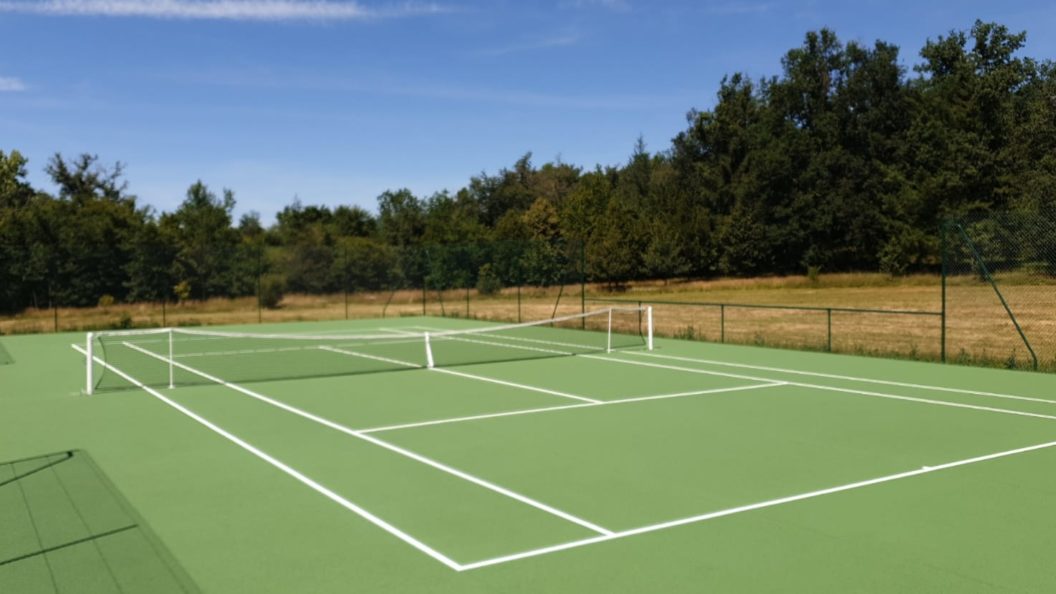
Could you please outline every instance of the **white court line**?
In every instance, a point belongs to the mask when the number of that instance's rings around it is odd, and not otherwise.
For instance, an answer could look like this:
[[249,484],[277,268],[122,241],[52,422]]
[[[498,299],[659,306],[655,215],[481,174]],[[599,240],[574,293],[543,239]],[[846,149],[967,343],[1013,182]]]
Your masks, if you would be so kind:
[[[599,400],[534,386],[523,384],[442,368],[433,367],[428,369],[434,372],[456,376],[530,391],[592,403],[602,402]],[[425,369],[422,365],[414,363],[331,347],[323,346],[319,348],[336,353],[388,362],[404,366],[403,367]]]
[[[965,409],[1050,420],[1056,420],[1056,416],[1043,414],[984,406],[883,393],[796,382],[787,382],[786,385],[826,391],[830,391],[865,396]],[[586,355],[579,355],[587,358],[605,361],[708,375],[713,375],[760,381],[775,381],[774,378],[765,378],[731,374],[702,369],[612,358],[604,356]]]
[[[93,357],[94,361],[115,373],[127,381],[159,400],[247,451],[317,492],[434,559],[457,571],[462,571],[462,565],[370,512],[336,493],[291,467],[215,424],[182,405],[170,399],[98,357]],[[87,358],[87,352],[79,345],[70,345],[76,350]]]
[[444,368],[439,368],[433,367],[431,371],[502,385],[572,399],[594,404],[600,404],[604,402],[600,400],[534,386],[526,385],[488,377],[476,375]]
[[647,401],[688,397],[767,388],[787,385],[784,381],[765,384],[759,384],[676,393],[645,396],[607,401],[599,401],[592,403],[576,404],[509,411],[469,416],[440,419],[377,427],[358,430],[362,433],[371,433],[463,422],[564,410],[615,405]]
[[584,539],[465,564],[457,571],[467,571],[594,544],[667,529],[766,508],[773,507],[823,496],[867,487],[908,478],[1030,452],[1056,447],[1056,441],[1044,443],[936,465],[827,488],[707,513],[621,531],[612,534]]
[[[186,371],[270,405],[335,430],[368,442],[479,486],[510,498],[600,534],[611,534],[610,530],[526,496],[424,456],[314,414],[240,386],[174,361],[174,365]],[[130,348],[167,363],[169,359],[128,343],[124,344]]]
[[[409,368],[424,368],[421,365],[400,360],[347,350],[340,348],[324,345],[316,348],[339,354],[363,358],[390,363]],[[423,344],[423,353],[424,351],[424,342]]]
[[[336,494],[275,459],[132,378],[97,357],[96,361],[164,402],[280,469],[305,484],[456,571],[467,571],[637,535],[790,503],[940,471],[1049,448],[1056,446],[1055,441],[951,462],[919,469],[755,503],[616,532],[611,532],[594,537],[464,564],[459,564],[396,528]],[[575,408],[595,405],[583,404],[557,408]],[[70,345],[86,356],[84,349],[77,345]]]
[[[683,357],[628,350],[620,352],[638,356],[652,357],[689,362],[790,374],[902,387],[932,391],[955,393],[1056,405],[1056,400],[1007,394],[930,385],[858,377],[753,365]],[[726,377],[756,381],[772,380],[775,378],[762,378],[751,376],[713,372],[714,374]],[[1010,412],[1003,409],[984,407],[975,407],[984,410],[994,412]],[[834,387],[822,387],[809,384],[802,385],[837,391],[842,390]],[[872,392],[849,391],[853,393],[875,396],[882,395]],[[516,340],[522,340],[517,337],[504,337],[498,334],[494,336]],[[416,328],[431,329],[425,326],[412,326]],[[590,355],[579,355],[591,358],[598,358]],[[1033,415],[1042,418],[1049,418],[1044,415]],[[547,341],[534,340],[532,341],[546,343]],[[934,404],[941,401],[928,401]],[[922,402],[927,399],[917,399]]]
[[1035,402],[1056,405],[1056,400],[982,391],[971,390],[956,388],[876,379],[825,373],[804,371],[782,368],[733,363],[713,360],[692,358],[641,352],[631,352],[629,354],[713,365],[773,372],[841,380],[911,388],[932,391],[946,392]]

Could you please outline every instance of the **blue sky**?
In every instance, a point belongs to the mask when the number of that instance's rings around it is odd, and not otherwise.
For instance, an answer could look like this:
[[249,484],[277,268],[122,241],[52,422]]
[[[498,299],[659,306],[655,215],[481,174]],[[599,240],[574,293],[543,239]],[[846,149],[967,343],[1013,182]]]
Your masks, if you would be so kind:
[[267,222],[297,195],[304,203],[357,204],[373,210],[378,193],[405,186],[423,196],[442,189],[456,190],[481,171],[494,172],[531,150],[537,164],[557,158],[588,168],[625,162],[640,134],[650,150],[666,149],[691,108],[709,109],[722,75],[741,70],[755,77],[778,74],[782,54],[800,43],[805,32],[828,25],[845,41],[885,40],[901,46],[903,63],[911,67],[924,41],[984,18],[1028,32],[1027,56],[1056,58],[1056,4],[1037,1],[779,1],[654,2],[614,0],[374,2],[271,0],[0,0],[0,151],[18,150],[29,157],[32,183],[51,189],[42,170],[50,154],[96,153],[105,162],[124,161],[131,191],[159,210],[173,210],[188,186],[199,178],[216,190],[233,188],[240,212],[257,210]]

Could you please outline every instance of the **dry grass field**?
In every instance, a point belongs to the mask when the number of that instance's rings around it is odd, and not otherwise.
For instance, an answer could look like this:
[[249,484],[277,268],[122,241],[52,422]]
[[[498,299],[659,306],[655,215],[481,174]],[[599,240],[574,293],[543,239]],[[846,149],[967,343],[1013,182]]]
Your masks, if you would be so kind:
[[[600,307],[612,300],[654,303],[657,334],[666,336],[805,349],[932,360],[940,357],[941,323],[940,316],[799,309],[767,309],[743,306],[771,306],[941,312],[941,279],[933,274],[896,277],[880,274],[825,274],[813,279],[803,276],[702,281],[637,283],[617,290],[601,285],[587,285],[587,308]],[[29,310],[13,316],[0,317],[0,334],[172,325],[201,325],[391,317],[427,314],[505,321],[534,320],[581,311],[580,286],[507,289],[498,294],[486,296],[466,291],[429,292],[423,311],[421,290],[359,294],[345,295],[286,295],[278,308],[258,310],[255,297],[170,304],[164,309],[157,303],[117,304],[105,307]],[[947,353],[950,360],[962,363],[1024,367],[1032,361],[1024,343],[992,288],[971,276],[950,278],[947,291]],[[1004,295],[1033,346],[1043,369],[1056,369],[1056,284],[1024,284],[1019,278],[999,279]],[[691,302],[695,306],[657,302]]]

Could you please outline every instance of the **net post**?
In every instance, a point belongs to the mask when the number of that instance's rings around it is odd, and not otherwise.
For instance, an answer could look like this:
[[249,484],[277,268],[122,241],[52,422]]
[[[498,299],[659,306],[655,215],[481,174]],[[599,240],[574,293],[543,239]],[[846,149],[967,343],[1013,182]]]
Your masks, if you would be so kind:
[[651,305],[646,307],[647,340],[647,350],[650,351],[654,350],[654,339],[653,316],[653,309]]
[[92,332],[88,332],[86,336],[86,395],[90,396],[93,394],[94,380],[93,374],[94,352],[94,335]]
[[174,382],[174,332],[171,327],[168,331],[168,354],[169,388],[172,389],[175,387]]
[[608,310],[608,317],[607,340],[607,345],[606,352],[611,354],[612,350],[612,315],[613,311],[611,307]]
[[429,332],[425,332],[424,336],[425,350],[426,354],[427,368],[431,369],[434,368],[434,362],[433,355],[431,349],[431,343],[430,336]]

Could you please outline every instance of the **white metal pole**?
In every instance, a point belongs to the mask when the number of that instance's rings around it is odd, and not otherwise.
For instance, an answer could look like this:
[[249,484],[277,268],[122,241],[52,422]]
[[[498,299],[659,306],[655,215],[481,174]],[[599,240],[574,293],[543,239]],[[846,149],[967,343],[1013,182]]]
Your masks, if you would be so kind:
[[425,341],[425,345],[427,364],[427,368],[433,369],[434,365],[434,361],[433,356],[431,349],[430,335],[427,331],[424,335]]
[[168,340],[169,380],[169,388],[171,389],[175,388],[174,383],[174,332],[170,327],[168,334]]
[[647,350],[652,351],[654,347],[654,343],[653,339],[654,335],[653,320],[653,310],[652,306],[648,306],[646,311],[647,325]]
[[612,348],[612,307],[608,311],[608,320],[607,343],[607,347],[606,352],[611,354]]
[[88,332],[86,339],[86,394],[90,396],[93,392],[94,382],[93,371],[94,359],[93,355],[94,351],[93,347],[94,337],[93,332]]

